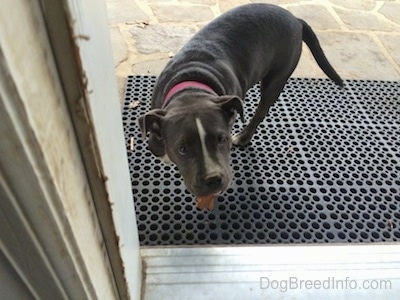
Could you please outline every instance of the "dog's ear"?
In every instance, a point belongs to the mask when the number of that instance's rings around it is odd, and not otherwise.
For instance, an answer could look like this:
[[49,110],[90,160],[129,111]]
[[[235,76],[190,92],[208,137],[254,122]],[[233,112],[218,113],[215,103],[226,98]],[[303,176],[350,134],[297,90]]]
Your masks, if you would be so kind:
[[226,112],[231,120],[232,124],[234,121],[237,112],[240,116],[241,120],[244,124],[245,121],[244,116],[243,106],[243,102],[240,98],[236,96],[232,96],[228,95],[229,96],[223,96],[218,98],[218,102],[221,106],[222,110]]
[[154,135],[157,139],[162,139],[161,134],[161,127],[166,111],[161,109],[154,109],[142,116],[140,116],[138,120],[142,135],[143,138],[145,138],[147,134],[148,131],[149,133]]
[[164,140],[162,136],[161,131],[162,125],[166,111],[161,109],[155,109],[142,116],[138,118],[139,125],[141,129],[143,139],[145,138],[148,132],[150,132],[149,141],[148,145],[150,150],[154,155],[158,157],[162,157],[166,155]]

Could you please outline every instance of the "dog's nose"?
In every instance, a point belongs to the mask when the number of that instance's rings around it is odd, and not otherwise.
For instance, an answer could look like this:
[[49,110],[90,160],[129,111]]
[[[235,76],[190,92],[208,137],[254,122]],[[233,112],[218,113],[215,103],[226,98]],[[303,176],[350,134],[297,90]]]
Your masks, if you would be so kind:
[[221,182],[222,182],[222,178],[221,174],[212,174],[207,176],[206,176],[204,180],[206,184],[209,189],[214,189],[220,186]]

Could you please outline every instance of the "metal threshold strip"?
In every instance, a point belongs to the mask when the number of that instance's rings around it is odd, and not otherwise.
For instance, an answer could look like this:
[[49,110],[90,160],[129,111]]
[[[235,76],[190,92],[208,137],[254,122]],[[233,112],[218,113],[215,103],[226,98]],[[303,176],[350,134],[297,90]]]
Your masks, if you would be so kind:
[[196,247],[146,247],[141,250],[144,264],[144,283],[142,299],[146,300],[159,299],[167,300],[172,299],[187,300],[226,299],[234,300],[251,299],[353,299],[360,297],[367,299],[396,299],[400,293],[400,244],[368,244],[350,245],[333,244],[309,245],[216,247],[212,246]]

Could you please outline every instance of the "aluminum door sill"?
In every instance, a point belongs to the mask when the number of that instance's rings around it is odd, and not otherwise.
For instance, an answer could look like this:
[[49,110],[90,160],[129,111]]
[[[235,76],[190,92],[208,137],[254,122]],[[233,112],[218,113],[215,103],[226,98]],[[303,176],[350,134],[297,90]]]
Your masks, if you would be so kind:
[[386,244],[318,245],[292,245],[244,246],[164,247],[154,247],[142,248],[141,252],[143,261],[143,279],[142,300],[165,299],[183,300],[228,299],[354,299],[360,297],[367,299],[396,299],[400,293],[400,244]]

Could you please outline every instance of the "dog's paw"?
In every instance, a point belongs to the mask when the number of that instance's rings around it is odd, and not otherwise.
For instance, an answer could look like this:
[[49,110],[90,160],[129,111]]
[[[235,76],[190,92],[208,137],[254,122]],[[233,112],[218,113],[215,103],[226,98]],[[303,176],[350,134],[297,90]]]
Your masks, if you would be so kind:
[[234,134],[231,138],[233,146],[234,145],[239,146],[240,138],[240,134],[238,133],[236,134]]
[[244,139],[242,134],[240,133],[236,133],[238,134],[234,134],[231,139],[232,139],[232,144],[236,146],[246,146],[251,141],[248,139]]

